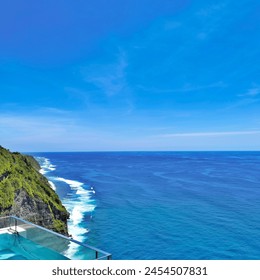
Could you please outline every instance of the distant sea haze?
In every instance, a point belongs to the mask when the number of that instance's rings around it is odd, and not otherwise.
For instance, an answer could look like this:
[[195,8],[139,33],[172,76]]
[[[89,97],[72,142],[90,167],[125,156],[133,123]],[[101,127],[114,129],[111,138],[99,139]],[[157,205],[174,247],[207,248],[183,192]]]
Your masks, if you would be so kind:
[[[260,152],[97,152],[71,153],[32,153],[42,166],[41,171],[48,179],[71,215],[69,223],[69,230],[74,238],[112,253],[114,259],[148,259],[152,260],[167,259],[218,259],[222,260],[255,259],[260,259]],[[70,255],[81,255],[77,248],[70,248]]]

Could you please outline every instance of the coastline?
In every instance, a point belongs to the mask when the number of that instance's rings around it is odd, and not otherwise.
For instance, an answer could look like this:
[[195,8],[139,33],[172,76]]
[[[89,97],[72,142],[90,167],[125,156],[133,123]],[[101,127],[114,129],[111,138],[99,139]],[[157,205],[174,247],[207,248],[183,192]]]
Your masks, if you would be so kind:
[[[41,169],[40,170],[41,174],[46,177],[50,184],[52,188],[58,195],[62,203],[70,215],[67,223],[69,235],[74,239],[83,242],[87,240],[87,234],[90,230],[86,227],[85,218],[86,215],[92,214],[95,209],[96,205],[94,197],[95,195],[95,190],[91,187],[84,183],[79,181],[65,178],[61,177],[58,169],[57,171],[57,166],[52,163],[50,159],[44,156],[40,156],[35,153],[33,156],[37,161],[40,165]],[[77,247],[73,245],[69,249],[69,255],[72,256],[77,253]],[[59,195],[60,192],[63,195]]]

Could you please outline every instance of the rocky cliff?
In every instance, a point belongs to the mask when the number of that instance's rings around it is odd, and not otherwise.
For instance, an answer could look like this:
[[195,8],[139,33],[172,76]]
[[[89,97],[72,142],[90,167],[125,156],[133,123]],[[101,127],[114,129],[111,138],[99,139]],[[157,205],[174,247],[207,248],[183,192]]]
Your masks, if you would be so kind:
[[39,172],[40,167],[38,163],[33,157],[20,154],[21,153],[12,153],[8,150],[0,146],[0,216],[14,215],[60,233],[68,235],[67,226],[67,220],[69,216],[68,212],[62,204],[58,196],[51,187],[47,179],[41,174]]

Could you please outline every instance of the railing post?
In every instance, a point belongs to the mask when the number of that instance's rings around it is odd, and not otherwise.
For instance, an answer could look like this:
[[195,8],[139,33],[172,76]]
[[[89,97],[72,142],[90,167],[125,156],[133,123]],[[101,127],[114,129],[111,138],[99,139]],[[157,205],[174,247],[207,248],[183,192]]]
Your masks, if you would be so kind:
[[15,232],[17,233],[18,232],[17,229],[17,220],[15,218]]

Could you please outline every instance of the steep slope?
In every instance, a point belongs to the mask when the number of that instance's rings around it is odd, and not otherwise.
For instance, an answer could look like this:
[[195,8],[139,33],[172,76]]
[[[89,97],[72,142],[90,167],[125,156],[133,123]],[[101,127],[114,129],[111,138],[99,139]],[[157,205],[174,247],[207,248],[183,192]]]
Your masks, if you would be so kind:
[[67,227],[67,220],[70,216],[62,204],[58,196],[51,187],[47,179],[41,174],[39,172],[40,167],[38,163],[33,157],[20,154],[21,153],[12,153],[8,150],[0,146],[0,216],[15,215],[42,226],[63,234],[68,234]]

